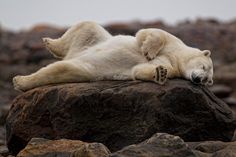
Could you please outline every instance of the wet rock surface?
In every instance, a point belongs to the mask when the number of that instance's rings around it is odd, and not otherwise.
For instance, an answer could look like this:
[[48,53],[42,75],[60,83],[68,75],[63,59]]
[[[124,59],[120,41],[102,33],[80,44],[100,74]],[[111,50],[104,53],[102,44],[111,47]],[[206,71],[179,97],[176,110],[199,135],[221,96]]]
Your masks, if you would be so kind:
[[206,87],[193,85],[192,82],[176,79],[168,81],[166,85],[162,86],[150,82],[132,81],[128,82],[116,81],[106,81],[86,83],[68,84],[53,86],[40,87],[22,94],[14,100],[8,116],[6,125],[7,133],[7,142],[9,150],[15,154],[25,147],[28,141],[34,137],[42,137],[52,139],[64,138],[81,140],[87,142],[100,142],[106,145],[112,151],[118,150],[128,145],[140,142],[150,137],[157,132],[164,132],[180,136],[186,141],[193,141],[214,140],[231,141],[236,125],[235,116],[230,108],[222,101],[213,95]]

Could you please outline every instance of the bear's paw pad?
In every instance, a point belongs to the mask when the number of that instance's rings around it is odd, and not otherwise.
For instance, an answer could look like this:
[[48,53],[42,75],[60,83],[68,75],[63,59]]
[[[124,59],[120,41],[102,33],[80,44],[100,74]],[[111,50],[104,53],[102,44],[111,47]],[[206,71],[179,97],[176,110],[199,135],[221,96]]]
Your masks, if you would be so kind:
[[158,83],[158,84],[162,84],[161,85],[165,83],[167,79],[167,69],[166,68],[162,66],[157,66],[155,70],[157,70],[155,72],[154,81]]

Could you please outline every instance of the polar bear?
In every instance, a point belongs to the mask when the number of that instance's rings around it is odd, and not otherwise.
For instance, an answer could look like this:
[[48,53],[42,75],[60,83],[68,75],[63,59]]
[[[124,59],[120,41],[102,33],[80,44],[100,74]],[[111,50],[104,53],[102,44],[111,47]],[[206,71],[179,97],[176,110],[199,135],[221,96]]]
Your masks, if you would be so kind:
[[121,35],[113,36],[107,32],[104,28],[94,22],[82,22],[67,30],[59,39],[42,38],[47,49],[56,57],[63,59],[44,67],[29,76],[17,76],[13,78],[13,83],[16,90],[26,91],[36,87],[50,84],[78,82],[105,80],[137,80],[152,81],[162,85],[166,82],[167,78],[181,77],[190,80],[195,84],[210,85],[213,83],[213,65],[210,56],[211,52],[207,50],[202,51],[196,48],[193,48],[186,45],[179,39],[166,31],[154,28],[142,29],[136,33],[135,37],[133,36]]

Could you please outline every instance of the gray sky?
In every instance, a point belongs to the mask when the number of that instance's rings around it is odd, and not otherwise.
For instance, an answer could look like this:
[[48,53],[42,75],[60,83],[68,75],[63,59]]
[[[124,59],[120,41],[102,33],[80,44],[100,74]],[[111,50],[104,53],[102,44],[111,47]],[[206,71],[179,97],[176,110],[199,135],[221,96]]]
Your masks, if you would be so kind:
[[16,30],[29,28],[34,25],[40,23],[47,23],[62,26],[70,26],[82,20],[94,20],[101,24],[104,24],[112,22],[135,20],[147,21],[161,19],[170,24],[174,24],[179,21],[187,19],[193,20],[197,17],[214,17],[218,19],[226,21],[236,18],[236,0],[161,0],[90,0],[20,0],[0,0],[0,24],[4,27]]

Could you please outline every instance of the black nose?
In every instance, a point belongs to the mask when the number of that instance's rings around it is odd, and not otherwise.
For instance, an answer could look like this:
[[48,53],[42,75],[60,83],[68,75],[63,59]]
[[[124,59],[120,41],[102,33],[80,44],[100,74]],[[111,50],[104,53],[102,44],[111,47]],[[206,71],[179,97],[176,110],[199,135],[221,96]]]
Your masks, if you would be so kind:
[[194,77],[193,78],[193,82],[199,84],[201,82],[201,78],[197,76],[196,76]]

